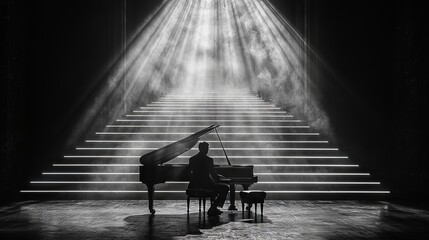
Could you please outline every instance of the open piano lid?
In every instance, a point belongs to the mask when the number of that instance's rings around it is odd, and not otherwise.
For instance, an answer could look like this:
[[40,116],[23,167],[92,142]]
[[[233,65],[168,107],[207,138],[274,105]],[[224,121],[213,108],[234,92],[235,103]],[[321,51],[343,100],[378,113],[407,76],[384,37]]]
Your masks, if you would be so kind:
[[212,125],[208,127],[189,136],[178,141],[143,155],[140,159],[140,163],[144,165],[157,165],[162,164],[178,156],[191,149],[199,140],[203,136],[211,132],[221,125]]

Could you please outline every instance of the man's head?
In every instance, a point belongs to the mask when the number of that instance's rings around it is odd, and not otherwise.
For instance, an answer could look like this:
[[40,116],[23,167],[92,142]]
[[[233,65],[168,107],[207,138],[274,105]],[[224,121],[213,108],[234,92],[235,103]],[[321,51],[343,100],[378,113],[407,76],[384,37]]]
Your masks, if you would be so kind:
[[201,153],[206,155],[208,152],[209,148],[209,144],[206,142],[201,142],[198,147],[200,152]]

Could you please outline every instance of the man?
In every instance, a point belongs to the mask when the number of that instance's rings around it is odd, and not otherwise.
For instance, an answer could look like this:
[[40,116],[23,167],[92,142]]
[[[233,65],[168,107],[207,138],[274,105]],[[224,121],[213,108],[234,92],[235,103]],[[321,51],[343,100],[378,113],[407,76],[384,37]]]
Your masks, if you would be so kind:
[[202,189],[213,190],[215,193],[215,200],[213,204],[209,209],[207,213],[210,216],[215,216],[219,215],[223,212],[219,210],[218,211],[217,207],[223,207],[229,188],[226,184],[219,183],[219,175],[216,173],[213,162],[213,159],[208,156],[207,155],[209,149],[209,145],[206,141],[199,144],[199,153],[189,159],[189,166],[191,173],[191,178],[187,189]]

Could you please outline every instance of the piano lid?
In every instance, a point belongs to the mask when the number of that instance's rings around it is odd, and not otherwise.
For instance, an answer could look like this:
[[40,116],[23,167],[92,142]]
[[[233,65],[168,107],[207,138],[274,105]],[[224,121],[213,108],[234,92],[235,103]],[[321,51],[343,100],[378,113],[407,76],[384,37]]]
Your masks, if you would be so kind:
[[148,153],[144,155],[140,158],[140,162],[144,165],[157,165],[162,164],[178,156],[191,149],[199,140],[203,136],[211,132],[221,125],[212,125],[208,127],[189,136],[178,141]]

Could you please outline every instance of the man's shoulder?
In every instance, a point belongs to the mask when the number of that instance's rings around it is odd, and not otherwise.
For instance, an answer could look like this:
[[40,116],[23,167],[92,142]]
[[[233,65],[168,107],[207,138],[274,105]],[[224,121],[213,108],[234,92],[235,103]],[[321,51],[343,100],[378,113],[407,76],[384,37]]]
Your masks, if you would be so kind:
[[204,160],[213,161],[213,158],[210,157],[206,155],[197,154],[195,155],[191,157],[190,156],[190,161],[197,159],[203,160],[204,158]]
[[214,163],[213,158],[209,157],[210,156],[205,156],[204,161],[205,163],[206,161],[206,164],[212,165]]
[[198,154],[195,155],[189,158],[189,162],[191,163],[192,162],[198,161],[198,159],[201,159],[201,156]]

